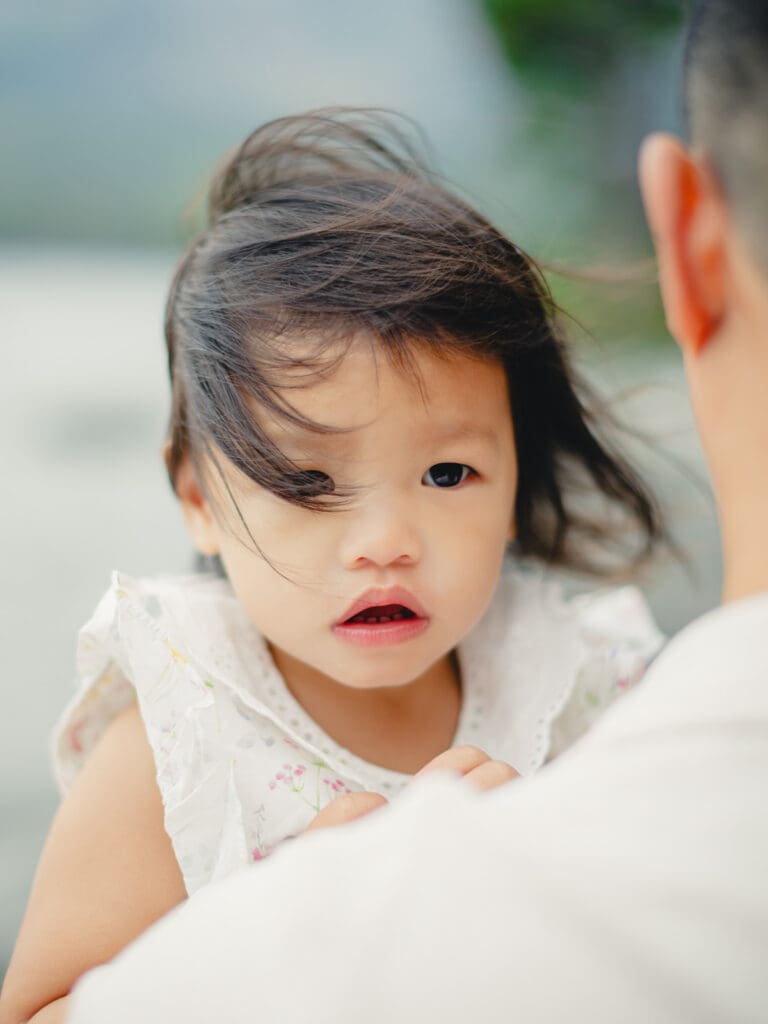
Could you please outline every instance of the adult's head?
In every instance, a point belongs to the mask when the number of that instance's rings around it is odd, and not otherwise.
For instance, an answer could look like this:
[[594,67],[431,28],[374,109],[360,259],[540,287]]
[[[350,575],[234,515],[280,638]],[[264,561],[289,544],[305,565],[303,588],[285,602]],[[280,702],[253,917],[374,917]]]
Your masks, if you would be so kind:
[[669,135],[653,135],[644,144],[639,167],[646,208],[659,259],[660,278],[668,325],[684,353],[692,400],[720,507],[726,569],[724,597],[730,599],[768,588],[768,541],[764,528],[768,511],[768,274],[768,6],[764,0],[696,0],[687,34],[684,89],[688,138],[687,144]]

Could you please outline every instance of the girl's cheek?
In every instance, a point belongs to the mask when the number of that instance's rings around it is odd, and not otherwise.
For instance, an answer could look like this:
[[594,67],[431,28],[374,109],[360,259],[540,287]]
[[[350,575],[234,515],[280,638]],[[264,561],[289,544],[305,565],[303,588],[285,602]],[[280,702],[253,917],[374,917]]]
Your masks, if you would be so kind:
[[283,506],[276,515],[273,509],[263,519],[254,533],[264,551],[275,561],[309,571],[315,570],[327,562],[328,553],[338,549],[340,534],[343,528],[340,518],[331,513],[311,513],[301,508]]
[[251,495],[246,499],[237,502],[244,521],[255,536],[277,538],[300,527],[308,515],[307,511],[270,495]]

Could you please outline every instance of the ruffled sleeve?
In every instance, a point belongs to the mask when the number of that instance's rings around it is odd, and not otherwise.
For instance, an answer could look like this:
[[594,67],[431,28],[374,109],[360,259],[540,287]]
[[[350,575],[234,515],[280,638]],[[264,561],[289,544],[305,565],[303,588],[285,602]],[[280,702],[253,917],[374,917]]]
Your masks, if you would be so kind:
[[639,682],[650,662],[663,646],[664,637],[656,625],[644,597],[636,587],[626,587],[582,596],[574,602],[582,644],[582,657],[572,691],[561,711],[552,723],[548,757],[555,757],[586,732],[609,705]]
[[[53,770],[62,792],[67,791],[112,718],[132,701],[137,701],[155,762],[157,779],[165,810],[165,824],[189,892],[214,877],[226,875],[251,860],[233,768],[234,757],[224,716],[238,716],[238,705],[231,699],[221,708],[217,690],[226,698],[228,691],[211,672],[213,657],[200,658],[206,647],[205,629],[221,641],[221,629],[215,617],[221,583],[205,579],[137,580],[114,573],[110,587],[89,623],[80,632],[77,657],[78,690],[61,717],[53,735]],[[254,701],[253,718],[269,727],[270,712]]]
[[124,661],[119,655],[119,643],[116,633],[118,596],[114,582],[102,599],[90,621],[80,631],[77,650],[77,670],[78,684],[75,694],[66,706],[55,727],[52,738],[52,760],[54,777],[62,794],[67,793],[95,745],[113,718],[136,699],[136,693],[126,674]]
[[189,641],[191,627],[174,629],[177,620],[170,594],[176,594],[176,603],[183,599],[185,578],[165,593],[161,580],[137,580],[114,573],[108,590],[92,618],[79,635],[77,655],[78,688],[53,732],[53,772],[62,791],[66,792],[111,719],[132,701],[138,700],[147,736],[155,757],[158,779],[165,802],[181,768],[179,733],[194,709],[212,709],[214,702],[207,673],[197,666]]

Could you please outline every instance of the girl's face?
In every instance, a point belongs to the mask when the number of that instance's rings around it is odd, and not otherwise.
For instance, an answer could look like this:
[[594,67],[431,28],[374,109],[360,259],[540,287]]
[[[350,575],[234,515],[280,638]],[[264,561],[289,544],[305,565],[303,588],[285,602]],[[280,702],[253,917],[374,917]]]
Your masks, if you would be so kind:
[[416,681],[457,645],[483,614],[495,589],[507,541],[512,537],[517,474],[512,420],[504,371],[500,365],[459,355],[438,358],[421,350],[416,353],[423,389],[365,343],[355,342],[331,377],[286,393],[291,402],[306,418],[346,430],[342,434],[321,435],[273,421],[262,424],[286,455],[303,469],[325,473],[338,484],[356,488],[350,505],[338,511],[311,511],[292,505],[253,483],[224,459],[221,467],[249,530],[266,558],[256,552],[215,470],[210,472],[213,503],[203,499],[186,464],[177,483],[187,522],[201,552],[220,555],[232,585],[247,615],[270,643],[280,666],[296,661],[334,681],[355,688],[394,687]]

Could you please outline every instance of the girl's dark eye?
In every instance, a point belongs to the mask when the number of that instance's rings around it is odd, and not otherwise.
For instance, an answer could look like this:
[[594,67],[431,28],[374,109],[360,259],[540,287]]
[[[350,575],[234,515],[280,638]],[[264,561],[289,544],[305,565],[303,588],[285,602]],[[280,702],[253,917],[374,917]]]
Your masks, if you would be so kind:
[[333,493],[335,489],[335,481],[327,474],[318,470],[307,470],[296,474],[292,479],[292,483],[298,497],[312,498]]
[[468,465],[450,462],[434,464],[427,470],[422,479],[422,483],[429,487],[448,488],[453,488],[464,482],[473,471]]

